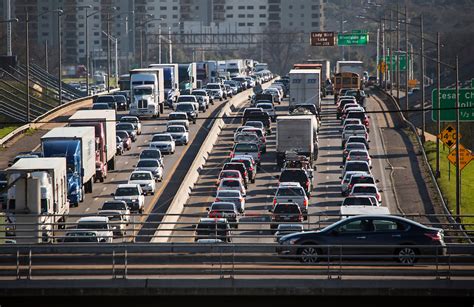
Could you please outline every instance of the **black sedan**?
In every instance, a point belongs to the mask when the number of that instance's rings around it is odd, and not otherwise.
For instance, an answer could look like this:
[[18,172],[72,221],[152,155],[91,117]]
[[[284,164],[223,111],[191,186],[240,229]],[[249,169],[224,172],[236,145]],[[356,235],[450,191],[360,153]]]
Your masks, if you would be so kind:
[[[399,262],[403,264],[414,264],[422,256],[444,255],[446,251],[444,240],[444,231],[441,229],[428,227],[408,219],[390,215],[360,215],[339,221],[321,230],[287,235],[280,238],[278,242],[277,253],[283,256],[297,257],[301,262],[312,263],[327,259],[330,252],[329,258],[338,259],[341,255],[348,258],[355,257],[369,259],[372,255],[377,257],[391,255]],[[370,248],[364,247],[370,245]],[[320,248],[317,246],[325,246]]]

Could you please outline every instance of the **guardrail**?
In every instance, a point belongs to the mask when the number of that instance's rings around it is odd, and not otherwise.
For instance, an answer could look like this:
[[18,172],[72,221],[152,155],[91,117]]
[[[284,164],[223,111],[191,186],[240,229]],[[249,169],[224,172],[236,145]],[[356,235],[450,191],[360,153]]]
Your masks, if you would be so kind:
[[[204,238],[202,234],[196,235],[196,227],[199,219],[207,217],[207,213],[197,214],[173,214],[152,213],[148,214],[123,214],[120,219],[109,222],[109,229],[89,229],[89,233],[85,230],[80,232],[87,234],[87,238],[81,237],[84,241],[102,243],[132,243],[139,239],[147,239],[154,243],[164,243],[170,241],[182,240],[191,242],[198,238]],[[88,214],[69,214],[66,221],[54,222],[56,215],[51,215],[9,214],[5,222],[0,228],[0,243],[14,243],[23,244],[52,243],[56,245],[74,241],[81,241],[68,236],[72,233],[77,233],[77,220],[82,217],[98,216],[90,213]],[[332,224],[347,216],[338,214],[308,214],[307,220],[302,222],[280,222],[272,221],[272,213],[262,214],[244,214],[237,217],[235,222],[229,222],[229,232],[224,236],[233,242],[245,240],[250,242],[256,239],[268,239],[269,243],[276,240],[275,233],[279,224],[296,224],[301,226],[305,232],[323,228]],[[445,216],[433,214],[429,215],[413,214],[409,215],[397,215],[429,226],[443,229],[445,241],[452,244],[471,243],[464,235],[472,236],[474,231],[468,232],[454,228],[452,224],[444,222]],[[162,221],[147,226],[146,218],[151,216],[160,216]],[[210,233],[208,238],[215,238],[221,236],[216,233]],[[194,222],[180,222],[180,218],[191,220]],[[139,234],[136,230],[141,230],[152,234]],[[38,220],[45,218],[49,218],[40,224]],[[91,233],[95,231],[104,231],[104,233]],[[474,215],[466,215],[462,217],[474,217]],[[158,227],[159,231],[154,231]]]
[[[407,124],[415,135],[423,156],[423,160],[427,168],[430,175],[431,180],[435,187],[436,192],[446,216],[452,224],[456,226],[461,231],[465,231],[463,224],[459,224],[453,216],[446,203],[445,200],[429,162],[424,148],[423,143],[418,133],[418,130],[412,122],[406,119],[402,111],[396,98],[377,87],[376,87],[379,93],[384,94],[392,103],[396,107],[399,112],[398,113],[404,123],[405,122]],[[472,243],[472,240],[468,234],[466,233],[465,237]]]
[[[72,107],[78,107],[77,105],[82,103],[87,104],[87,101],[92,100],[94,96],[85,97],[70,101],[62,105],[56,107],[50,110],[37,118],[30,123],[24,125],[16,129],[10,133],[0,140],[0,146],[2,146],[7,142],[13,138],[23,133],[31,128],[36,129],[42,126],[52,119],[63,114],[63,113],[68,111]],[[99,95],[106,94],[107,92],[97,94]],[[110,91],[113,92],[119,89],[115,89]]]
[[[162,244],[114,244],[103,247],[92,244],[53,246],[17,246],[13,248],[0,247],[0,276],[3,281],[27,280],[64,279],[133,279],[166,278],[236,278],[253,276],[257,278],[264,276],[287,281],[292,278],[303,278],[308,280],[323,279],[363,279],[369,276],[371,280],[418,280],[439,282],[449,280],[462,281],[471,285],[474,278],[474,245],[469,245],[470,254],[445,254],[443,247],[435,245],[299,245],[265,244],[214,244],[164,243]],[[409,256],[404,256],[399,252],[405,249],[419,251]],[[308,255],[305,251],[315,249],[319,253]],[[285,250],[292,250],[292,254],[286,254]]]

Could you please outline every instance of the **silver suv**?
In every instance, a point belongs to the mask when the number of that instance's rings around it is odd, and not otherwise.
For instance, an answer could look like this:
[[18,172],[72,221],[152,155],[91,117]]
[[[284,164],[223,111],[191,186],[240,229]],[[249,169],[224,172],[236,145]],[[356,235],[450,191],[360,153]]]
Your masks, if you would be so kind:
[[305,191],[298,182],[286,182],[280,183],[278,187],[275,195],[273,201],[273,207],[280,203],[296,203],[300,208],[304,216],[305,220],[307,219],[308,207],[308,202],[309,204],[308,198]]

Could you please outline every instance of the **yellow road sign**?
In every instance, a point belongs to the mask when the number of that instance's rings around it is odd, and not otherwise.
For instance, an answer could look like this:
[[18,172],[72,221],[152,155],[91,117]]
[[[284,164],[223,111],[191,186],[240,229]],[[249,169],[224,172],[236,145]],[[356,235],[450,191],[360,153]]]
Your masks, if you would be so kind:
[[387,65],[385,61],[381,61],[378,66],[378,68],[380,72],[385,73],[387,69]]
[[[457,131],[456,130],[452,125],[448,125],[441,133],[438,137],[441,141],[449,147],[451,148],[452,146],[456,145],[456,135]],[[459,139],[461,139],[461,134],[459,134]]]
[[408,82],[409,87],[413,88],[417,86],[418,84],[418,80],[414,79],[410,80]]
[[[461,144],[459,146],[459,153],[460,171],[474,159],[474,157],[471,151],[467,149]],[[454,149],[448,154],[448,158],[451,163],[455,166],[456,166],[456,149]]]

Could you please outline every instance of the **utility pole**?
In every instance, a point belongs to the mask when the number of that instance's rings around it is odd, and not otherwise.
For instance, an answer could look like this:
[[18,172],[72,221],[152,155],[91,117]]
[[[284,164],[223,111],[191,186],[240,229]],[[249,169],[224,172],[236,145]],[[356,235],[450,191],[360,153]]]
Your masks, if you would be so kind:
[[140,35],[140,68],[144,67],[143,66],[143,40],[144,30],[145,29],[141,28]]
[[158,54],[159,60],[159,64],[163,63],[162,62],[162,49],[161,32],[161,21],[159,24],[159,33],[158,37],[159,43],[159,56]]
[[61,14],[64,12],[60,9],[59,8],[57,12],[58,16],[58,23],[57,21],[58,27],[58,39],[59,59],[59,69],[58,74],[59,84],[58,89],[59,93],[59,105],[62,105],[62,43],[61,18]]
[[[7,22],[6,26],[7,28],[7,56],[12,56],[12,26],[11,22]],[[11,20],[11,0],[6,0],[6,20]]]
[[406,78],[405,82],[405,86],[406,92],[405,90],[406,110],[406,115],[407,121],[409,118],[409,97],[408,93],[409,89],[409,52],[408,47],[409,49],[408,42],[408,19],[407,6],[405,3],[405,51],[406,49],[405,57],[405,61],[406,65],[405,70],[405,78]]
[[424,83],[425,77],[424,79],[425,69],[424,48],[424,39],[423,18],[423,14],[421,14],[420,19],[421,44],[421,52],[420,56],[421,64],[421,77],[422,81],[421,83],[422,101],[421,105],[422,111],[422,131],[421,140],[424,144],[425,140],[425,130],[426,126],[425,117],[425,100],[426,102],[425,93],[425,81]]
[[46,38],[45,43],[45,68],[46,72],[49,72],[48,54],[48,41]]
[[400,106],[400,60],[399,62],[400,54],[400,27],[399,18],[400,20],[399,13],[399,5],[397,2],[397,12],[396,10],[397,17],[397,21],[396,25],[397,31],[397,49],[395,53],[394,54],[396,57],[396,74],[397,94],[397,101]]
[[173,63],[172,56],[172,50],[173,46],[172,48],[171,32],[171,27],[168,27],[168,31],[169,47],[169,63]]
[[[381,19],[380,24],[381,22],[381,36],[382,54],[382,61],[386,64],[386,58],[385,41],[385,22]],[[386,78],[387,64],[386,66],[385,64],[385,69],[386,70],[382,71],[381,77],[380,86],[384,86],[384,82],[385,84],[385,89],[386,87]]]
[[26,82],[26,88],[27,94],[26,92],[27,111],[26,122],[29,123],[30,121],[30,64],[29,43],[29,17],[28,10],[25,6],[26,27]]
[[[437,89],[438,93],[437,98],[437,136],[440,135],[441,131],[441,125],[440,118],[441,114],[440,109],[440,102],[441,80],[441,66],[440,43],[440,34],[441,33],[437,32]],[[440,178],[440,141],[438,137],[436,139],[436,170],[435,174],[436,178]]]
[[377,51],[376,52],[376,75],[377,81],[379,81],[381,80],[380,75],[380,30],[382,29],[378,28],[377,31],[377,38],[376,47]]
[[[107,36],[107,92],[110,92],[110,84],[111,62],[110,55],[111,43],[109,38]],[[107,16],[107,34],[110,35],[110,14],[108,11]]]
[[389,35],[390,40],[389,44],[390,44],[389,52],[389,56],[390,66],[389,64],[390,70],[390,75],[389,73],[390,81],[390,92],[392,95],[392,92],[394,84],[394,66],[395,66],[393,62],[393,40],[394,29],[393,26],[393,12],[394,11],[390,10],[390,37]]
[[461,198],[460,173],[460,164],[459,166],[460,158],[460,154],[459,149],[460,145],[459,140],[460,129],[459,110],[460,106],[459,99],[459,63],[458,56],[456,56],[456,69],[455,67],[456,73],[456,150],[456,207],[456,221],[461,224],[460,213]]

